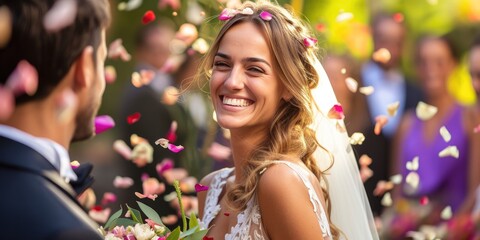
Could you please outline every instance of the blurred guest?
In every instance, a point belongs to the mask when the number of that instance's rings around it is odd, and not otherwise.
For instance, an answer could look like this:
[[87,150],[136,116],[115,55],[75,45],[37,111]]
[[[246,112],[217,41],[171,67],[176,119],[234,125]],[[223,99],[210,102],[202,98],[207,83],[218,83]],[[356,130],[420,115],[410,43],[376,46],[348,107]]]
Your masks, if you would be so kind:
[[[105,40],[105,30],[110,20],[109,1],[103,0],[69,1],[61,7],[73,9],[75,15],[70,23],[60,12],[54,0],[29,0],[22,1],[0,0],[3,18],[2,44],[0,48],[0,84],[1,88],[0,131],[0,191],[2,195],[0,202],[0,211],[2,215],[0,222],[2,239],[104,239],[97,230],[98,225],[89,218],[77,200],[78,195],[92,183],[89,173],[91,167],[84,164],[86,170],[75,173],[72,169],[68,151],[72,141],[88,139],[95,134],[94,119],[100,106],[105,87],[104,62],[107,55]],[[5,112],[8,106],[11,111]]]
[[[175,81],[170,71],[172,66],[166,66],[171,56],[170,45],[175,36],[174,24],[165,19],[144,26],[138,30],[135,42],[136,49],[135,56],[137,63],[135,70],[142,80],[140,85],[134,79],[127,83],[121,101],[120,118],[119,125],[122,139],[129,145],[132,134],[136,134],[153,147],[153,161],[149,163],[138,161],[130,161],[122,160],[118,163],[123,167],[123,176],[131,177],[134,181],[134,185],[120,193],[119,202],[135,206],[138,199],[133,193],[138,192],[143,193],[143,181],[146,177],[159,178],[162,184],[166,183],[166,189],[159,192],[154,205],[149,204],[150,198],[141,200],[153,207],[161,216],[176,215],[177,211],[164,200],[164,195],[173,191],[173,187],[157,172],[156,165],[166,159],[172,159],[175,168],[184,168],[191,174],[195,169],[189,164],[199,160],[196,145],[196,136],[197,132],[189,114],[177,100],[179,96],[175,86]],[[171,144],[184,146],[184,150],[178,153],[173,152],[156,145],[155,141],[161,138],[169,139]],[[136,116],[137,122],[126,122],[129,117]],[[147,145],[145,151],[149,151]]]
[[[417,109],[416,113],[410,112],[406,114],[399,128],[394,153],[397,160],[397,171],[401,173],[404,179],[400,190],[405,198],[410,199],[408,213],[413,226],[424,224],[437,224],[440,220],[440,211],[449,206],[454,214],[459,210],[469,193],[473,194],[480,181],[478,170],[480,158],[479,152],[473,152],[473,130],[468,127],[467,109],[456,102],[447,89],[447,81],[457,65],[457,55],[449,41],[445,38],[439,37],[424,37],[418,42],[416,52],[416,65],[419,78],[426,97],[426,103],[437,108],[437,113],[426,117],[426,113]],[[450,140],[440,129],[445,126],[450,134]],[[455,146],[459,152],[444,150],[447,149],[454,150],[450,147]],[[412,181],[413,176],[418,176],[418,181]]]
[[[358,156],[367,155],[374,160],[370,166],[373,171],[373,176],[365,182],[365,187],[373,213],[377,215],[382,212],[381,198],[372,194],[379,180],[388,180],[391,166],[391,141],[396,131],[401,118],[406,110],[413,108],[421,99],[421,92],[408,81],[400,68],[401,59],[403,51],[406,29],[403,22],[398,21],[391,16],[382,14],[374,17],[371,26],[373,36],[374,50],[371,60],[366,63],[363,67],[361,73],[362,86],[373,86],[374,92],[370,95],[366,96],[367,108],[363,110],[367,112],[370,119],[367,125],[363,127],[363,132],[365,136],[365,140],[362,144],[355,147]],[[379,135],[374,134],[375,118],[380,115],[387,115],[387,111],[388,105],[398,101],[399,107],[395,116],[389,117],[388,122]]]

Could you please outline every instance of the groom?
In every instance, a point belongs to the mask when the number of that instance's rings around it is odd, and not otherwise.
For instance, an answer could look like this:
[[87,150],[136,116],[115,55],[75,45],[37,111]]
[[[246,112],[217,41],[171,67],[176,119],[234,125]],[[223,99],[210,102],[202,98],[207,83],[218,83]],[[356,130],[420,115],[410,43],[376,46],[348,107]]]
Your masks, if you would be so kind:
[[[94,135],[94,118],[98,110],[105,87],[103,68],[106,55],[105,30],[110,20],[108,0],[0,0],[0,17],[4,22],[0,38],[0,86],[2,91],[0,129],[0,230],[0,239],[102,239],[95,224],[82,209],[76,199],[77,195],[71,184],[79,178],[72,169],[67,151],[71,141],[87,139]],[[8,113],[6,94],[15,104],[14,109]]]

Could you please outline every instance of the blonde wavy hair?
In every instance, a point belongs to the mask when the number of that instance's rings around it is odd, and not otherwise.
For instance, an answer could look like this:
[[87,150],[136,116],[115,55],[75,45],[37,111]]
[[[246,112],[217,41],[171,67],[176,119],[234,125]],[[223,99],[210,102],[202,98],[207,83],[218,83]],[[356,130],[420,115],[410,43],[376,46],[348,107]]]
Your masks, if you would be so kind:
[[[321,147],[315,138],[315,131],[308,127],[313,123],[313,110],[315,106],[311,90],[317,86],[319,79],[314,63],[316,58],[317,49],[305,46],[304,39],[312,36],[305,24],[286,9],[270,2],[260,1],[256,3],[245,1],[240,9],[251,8],[254,13],[250,15],[238,13],[223,25],[200,66],[197,79],[210,79],[213,65],[213,60],[218,50],[221,40],[228,30],[237,24],[245,22],[251,22],[260,29],[264,36],[274,57],[273,67],[280,81],[292,96],[290,100],[281,103],[271,124],[269,134],[263,143],[254,150],[250,155],[243,170],[246,177],[244,182],[236,184],[227,194],[228,203],[234,210],[242,210],[246,207],[247,203],[253,196],[262,170],[276,160],[283,159],[289,159],[293,156],[298,157],[318,179],[322,179],[322,172],[317,165],[313,155],[317,147]],[[331,212],[331,206],[327,189],[322,188],[326,202],[329,219]],[[259,15],[263,10],[273,15],[270,21],[263,20]],[[340,236],[340,231],[331,223],[331,229],[335,239]]]

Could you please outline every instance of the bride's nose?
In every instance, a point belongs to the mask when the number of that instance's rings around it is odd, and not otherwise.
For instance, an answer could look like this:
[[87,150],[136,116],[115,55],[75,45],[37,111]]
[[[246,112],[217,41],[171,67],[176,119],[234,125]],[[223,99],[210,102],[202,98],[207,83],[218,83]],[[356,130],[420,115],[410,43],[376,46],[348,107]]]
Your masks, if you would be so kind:
[[244,88],[245,78],[246,78],[245,75],[244,71],[239,67],[234,67],[228,76],[224,83],[224,86],[228,88],[230,90],[239,90],[243,88]]

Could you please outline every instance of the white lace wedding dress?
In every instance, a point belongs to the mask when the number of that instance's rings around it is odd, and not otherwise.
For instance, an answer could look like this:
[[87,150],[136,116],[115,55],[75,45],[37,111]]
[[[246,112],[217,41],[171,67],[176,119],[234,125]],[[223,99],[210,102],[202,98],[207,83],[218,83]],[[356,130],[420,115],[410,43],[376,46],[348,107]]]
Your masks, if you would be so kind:
[[[268,237],[265,231],[264,232],[259,206],[255,195],[247,204],[246,209],[239,213],[237,217],[237,224],[231,228],[230,232],[225,235],[225,240],[267,240]],[[309,193],[312,209],[316,214],[318,222],[323,234],[323,238],[326,240],[332,239],[330,228],[323,206],[314,189],[312,184],[308,179],[308,170],[294,163],[286,161],[275,161],[275,163],[287,165],[289,167],[300,177]],[[205,227],[209,227],[210,224],[215,218],[221,209],[219,202],[219,197],[226,183],[227,179],[233,170],[233,168],[226,168],[217,172],[212,181],[209,187],[205,203],[204,214],[202,221]]]

